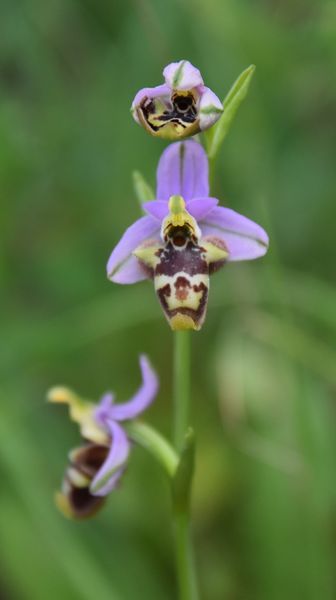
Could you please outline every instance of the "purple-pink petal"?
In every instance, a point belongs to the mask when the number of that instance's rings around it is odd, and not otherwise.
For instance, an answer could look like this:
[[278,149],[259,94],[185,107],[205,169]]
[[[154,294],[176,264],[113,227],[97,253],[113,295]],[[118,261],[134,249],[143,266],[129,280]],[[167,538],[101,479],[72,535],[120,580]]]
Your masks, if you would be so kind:
[[111,407],[114,401],[114,396],[111,392],[107,392],[101,398],[97,407],[94,412],[94,417],[98,424],[105,427],[106,421],[109,417]]
[[157,171],[157,200],[168,200],[173,195],[180,195],[187,201],[199,197],[207,197],[209,194],[208,169],[208,162],[206,154],[202,146],[198,142],[191,140],[183,142],[176,142],[167,147],[161,156]]
[[207,129],[211,127],[220,117],[224,109],[222,103],[215,93],[207,87],[204,86],[201,94],[199,106],[199,118],[200,128],[202,131]]
[[[203,218],[218,204],[218,200],[214,198],[209,197],[207,198],[197,198],[190,200],[186,203],[186,209],[197,221]],[[155,218],[161,223],[163,219],[169,214],[168,201],[157,201],[153,201],[147,202],[142,205],[144,210],[150,215]]]
[[167,215],[169,211],[168,206],[168,202],[161,200],[155,200],[153,201],[146,202],[142,204],[142,208],[151,216],[160,221],[160,226],[162,221]]
[[125,262],[122,267],[111,280],[115,283],[126,285],[133,284],[150,278],[149,274],[143,266],[136,257],[132,255]]
[[133,283],[147,278],[148,276],[132,253],[138,246],[148,239],[160,239],[160,227],[157,221],[149,216],[144,216],[131,225],[125,232],[121,239],[114,249],[109,259],[107,266],[107,274],[109,279],[117,283]]
[[131,110],[132,110],[134,119],[139,123],[139,121],[136,113],[136,109],[145,98],[151,99],[158,97],[166,97],[169,101],[171,93],[170,87],[165,84],[153,87],[149,87],[141,89],[136,95],[132,103]]
[[216,207],[219,201],[215,198],[211,197],[206,197],[204,198],[196,198],[187,202],[186,205],[187,211],[198,221],[206,217],[209,212],[215,207]]
[[121,404],[114,404],[110,407],[109,414],[109,418],[119,421],[134,419],[142,413],[152,402],[154,400],[158,390],[159,384],[157,376],[148,359],[145,355],[140,355],[140,365],[142,376],[142,384],[136,393],[128,402]]
[[111,437],[111,446],[107,458],[93,479],[90,485],[90,491],[93,495],[104,496],[112,491],[121,475],[129,454],[130,447],[130,443],[124,430],[118,423],[112,420],[108,419],[105,423]]
[[269,241],[265,230],[260,226],[251,220],[228,208],[220,207],[215,207],[200,223],[203,237],[210,236],[219,238],[225,243],[229,251],[228,261],[251,260],[263,256],[267,250]]
[[188,90],[203,85],[203,80],[200,71],[196,68],[187,60],[181,60],[181,61],[168,64],[163,71],[164,78],[166,83],[170,88],[180,90]]

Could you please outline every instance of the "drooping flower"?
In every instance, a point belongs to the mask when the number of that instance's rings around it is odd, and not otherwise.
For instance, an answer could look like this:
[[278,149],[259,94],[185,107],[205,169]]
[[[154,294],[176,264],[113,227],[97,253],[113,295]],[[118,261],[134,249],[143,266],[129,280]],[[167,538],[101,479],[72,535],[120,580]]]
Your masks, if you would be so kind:
[[157,199],[143,204],[143,208],[148,213],[128,228],[111,254],[107,267],[108,278],[117,283],[129,284],[149,278],[153,278],[157,295],[167,318],[173,330],[188,329],[200,330],[206,314],[209,286],[209,276],[229,261],[251,260],[263,256],[267,251],[268,237],[264,229],[249,219],[228,208],[218,206],[218,199],[209,196],[208,161],[203,147],[197,142],[190,140],[170,145],[163,153],[159,162],[157,174]]
[[126,432],[120,423],[137,418],[153,401],[158,391],[158,379],[146,356],[142,355],[140,359],[140,365],[142,376],[142,384],[136,393],[128,402],[121,404],[114,404],[114,397],[112,393],[105,393],[98,405],[82,399],[69,389],[61,387],[52,388],[47,395],[50,402],[68,404],[71,419],[79,425],[81,435],[85,443],[69,452],[69,460],[70,464],[66,470],[61,491],[56,494],[56,505],[68,518],[83,519],[93,516],[103,505],[107,496],[117,485],[126,467],[130,450],[130,442]]
[[219,99],[209,88],[205,86],[199,70],[188,61],[182,60],[172,63],[165,67],[163,73],[165,80],[164,84],[151,88],[144,88],[137,93],[133,101],[131,109],[134,119],[148,131],[151,135],[171,140],[181,139],[205,130],[212,126],[219,118],[223,112],[223,106]]

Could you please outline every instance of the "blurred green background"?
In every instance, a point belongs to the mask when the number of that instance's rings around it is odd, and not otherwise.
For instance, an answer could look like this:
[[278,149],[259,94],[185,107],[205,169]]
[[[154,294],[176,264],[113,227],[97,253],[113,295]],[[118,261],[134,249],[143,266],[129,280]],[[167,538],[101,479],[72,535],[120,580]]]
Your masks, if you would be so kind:
[[207,0],[155,0],[2,0],[0,10],[0,101],[1,271],[0,540],[0,596],[12,600],[172,599],[176,598],[168,482],[146,452],[136,448],[122,485],[95,520],[84,523],[67,522],[54,508],[53,494],[61,482],[68,450],[79,443],[78,431],[68,421],[65,408],[45,404],[45,392],[53,384],[65,384],[96,400],[107,388],[117,392],[119,401],[127,399],[139,383],[137,355],[147,351],[161,377],[161,395],[148,413],[148,420],[170,436],[172,400],[172,337],[149,282],[121,287],[106,281],[106,258],[126,227],[140,215],[131,180],[131,171],[139,168],[154,186],[157,161],[165,143],[151,138],[132,121],[128,108],[139,87],[160,84],[163,65],[185,57],[200,68],[208,85],[222,98],[242,70],[253,62],[258,66],[247,99],[243,104],[220,153],[213,193],[229,206],[261,223],[271,234],[271,248],[264,260],[230,265],[213,277],[207,322],[201,332],[193,335],[193,416],[198,442],[193,511],[197,561],[205,600],[331,600],[335,598],[336,512],[336,349],[335,231],[336,3],[332,0]]

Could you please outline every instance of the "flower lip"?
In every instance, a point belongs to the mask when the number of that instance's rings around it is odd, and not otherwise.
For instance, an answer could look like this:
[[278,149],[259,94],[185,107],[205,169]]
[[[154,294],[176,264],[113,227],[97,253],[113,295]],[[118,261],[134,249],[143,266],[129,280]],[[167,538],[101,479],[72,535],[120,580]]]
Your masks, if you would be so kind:
[[57,506],[65,516],[79,520],[90,518],[103,506],[105,499],[102,497],[94,496],[90,491],[90,484],[95,474],[101,467],[108,455],[108,447],[94,443],[88,442],[86,444],[71,451],[69,456],[70,464],[66,471],[62,485],[62,491],[57,493],[55,498]]

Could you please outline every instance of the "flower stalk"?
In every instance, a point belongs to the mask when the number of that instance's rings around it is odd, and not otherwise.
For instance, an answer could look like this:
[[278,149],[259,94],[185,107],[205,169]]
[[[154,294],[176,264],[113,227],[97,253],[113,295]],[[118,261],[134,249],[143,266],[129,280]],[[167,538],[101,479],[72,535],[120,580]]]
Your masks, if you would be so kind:
[[194,466],[194,436],[189,427],[190,411],[190,335],[189,331],[176,331],[174,337],[174,444],[181,457],[173,482],[173,517],[175,544],[175,554],[177,578],[179,594],[179,600],[197,600],[198,596],[197,582],[194,559],[194,554],[191,535],[191,522],[190,508],[191,490]]
[[156,430],[144,422],[138,421],[128,422],[125,428],[130,439],[147,450],[160,464],[166,472],[170,478],[174,477],[178,465],[179,459],[178,455],[168,441]]
[[190,516],[185,513],[179,513],[174,516],[176,564],[179,592],[179,600],[198,600],[199,596],[194,561],[194,556],[193,547],[191,542],[190,521]]
[[174,444],[178,452],[181,452],[183,446],[185,435],[189,425],[190,403],[190,336],[189,331],[176,331],[174,334],[174,420]]

